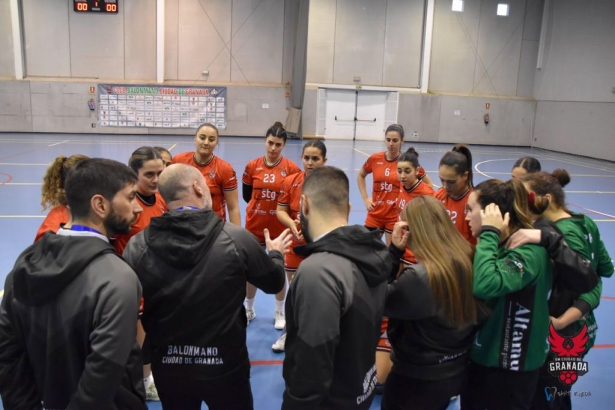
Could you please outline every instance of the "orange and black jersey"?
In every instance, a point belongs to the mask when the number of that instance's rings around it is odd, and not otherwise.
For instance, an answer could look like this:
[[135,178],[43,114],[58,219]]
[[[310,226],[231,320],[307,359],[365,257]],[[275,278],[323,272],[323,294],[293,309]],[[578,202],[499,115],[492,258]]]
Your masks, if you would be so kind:
[[[427,195],[434,196],[434,191],[432,187],[422,182],[422,180],[418,180],[416,184],[412,187],[409,190],[402,186],[400,192],[396,206],[399,216],[401,214],[408,203],[413,199],[420,196]],[[402,258],[402,261],[407,264],[413,263],[417,263],[416,258],[407,246],[406,250]]]
[[51,231],[55,233],[70,220],[70,212],[67,206],[63,205],[58,205],[50,210],[48,214],[39,228],[35,237],[34,242],[37,242],[47,231]]
[[116,235],[113,245],[119,255],[121,256],[130,238],[143,230],[149,225],[152,218],[157,217],[168,211],[166,203],[158,191],[154,196],[155,200],[153,204],[148,204],[137,193],[137,199],[140,206],[143,210],[142,212],[138,214],[137,219],[131,227],[131,230],[129,234],[121,235]]
[[[278,201],[284,180],[289,176],[300,172],[298,165],[289,159],[282,157],[274,165],[268,165],[262,156],[249,162],[245,168],[242,180],[244,192],[244,200],[248,200],[246,211],[246,221],[245,228],[257,237],[262,244],[264,240],[263,229],[268,229],[272,238],[279,236],[285,228],[277,219],[276,210]],[[245,197],[247,193],[251,194],[249,198]]]
[[212,210],[218,214],[224,220],[226,220],[226,201],[224,195],[224,191],[231,191],[237,189],[237,180],[235,171],[230,164],[214,155],[206,164],[202,165],[194,161],[194,152],[184,152],[173,157],[172,163],[181,163],[193,166],[199,170],[204,176],[212,197]]
[[435,197],[442,202],[456,228],[467,241],[473,245],[476,245],[477,241],[473,236],[470,227],[469,222],[465,220],[467,212],[467,202],[472,189],[470,188],[461,196],[458,198],[453,198],[449,196],[444,188],[441,188],[435,193]]

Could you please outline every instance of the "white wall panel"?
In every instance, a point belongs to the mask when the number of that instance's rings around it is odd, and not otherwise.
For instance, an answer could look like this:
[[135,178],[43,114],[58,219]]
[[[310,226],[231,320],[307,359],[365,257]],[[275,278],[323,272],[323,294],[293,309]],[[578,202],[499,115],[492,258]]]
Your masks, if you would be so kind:
[[420,79],[421,56],[423,35],[424,1],[392,0],[387,0],[386,6],[385,48],[384,52],[383,79],[382,85],[386,86],[409,87],[419,87]]
[[588,156],[612,161],[615,156],[615,103],[585,103],[571,102],[537,101],[536,124],[534,132],[535,146],[542,148],[574,154]]
[[125,9],[124,13],[125,23],[125,52],[126,56],[125,67],[125,79],[156,80],[156,1],[146,0],[130,0],[122,3]]
[[178,61],[179,47],[178,43],[179,39],[179,0],[165,0],[165,80],[178,80]]
[[353,84],[353,77],[358,75],[361,79],[360,84],[382,85],[385,23],[386,15],[386,2],[367,0],[337,0],[337,5],[335,39],[334,65],[333,82],[337,84]]
[[9,0],[0,0],[0,76],[9,77],[14,77],[15,75],[13,48],[13,42],[11,18],[10,8],[10,4]]
[[611,91],[615,83],[615,7],[615,2],[608,0],[590,0],[582,2],[571,0],[551,1],[551,11],[542,69],[536,72],[534,97],[538,100],[603,102],[615,102],[615,94]]
[[307,67],[306,81],[314,83],[333,83],[333,71],[335,44],[335,36],[337,12],[337,0],[310,0],[310,12],[308,34]]
[[71,63],[71,78],[88,78],[125,79],[125,23],[124,19],[125,13],[125,7],[120,7],[117,14],[102,15],[97,13],[75,13],[70,6],[69,15],[70,55]]
[[232,20],[233,24],[232,51],[234,63],[231,67],[231,82],[266,83],[282,83],[282,66],[284,23],[284,0],[277,0],[247,1],[233,1]]
[[[26,75],[33,76],[71,77],[70,41],[69,36],[69,5],[73,2],[58,0],[49,1],[31,0],[22,0],[22,6],[23,14],[24,42],[26,66]],[[71,8],[70,13],[74,13]]]
[[[178,39],[178,79],[193,81],[205,79],[213,82],[217,81],[227,82],[231,80],[230,52],[231,28],[231,2],[219,0],[180,0],[178,18],[179,22]],[[201,76],[203,70],[209,70],[210,75],[206,77]]]

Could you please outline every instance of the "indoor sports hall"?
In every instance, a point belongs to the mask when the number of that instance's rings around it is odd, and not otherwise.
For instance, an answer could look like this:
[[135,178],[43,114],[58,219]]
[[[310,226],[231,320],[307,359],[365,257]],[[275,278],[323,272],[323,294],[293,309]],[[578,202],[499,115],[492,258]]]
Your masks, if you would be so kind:
[[[402,150],[415,147],[421,164],[438,188],[441,184],[438,172],[441,157],[456,144],[466,144],[471,151],[474,185],[491,178],[509,180],[515,160],[529,155],[539,160],[544,171],[567,169],[572,181],[565,188],[568,209],[588,216],[596,222],[609,255],[615,255],[615,98],[615,3],[608,0],[49,0],[0,0],[0,297],[4,296],[4,281],[20,253],[31,244],[47,211],[41,211],[41,190],[44,173],[56,157],[78,154],[127,162],[132,152],[142,146],[166,147],[173,155],[194,150],[196,126],[209,121],[221,130],[215,155],[231,164],[240,179],[247,162],[265,154],[265,131],[279,120],[291,135],[282,154],[300,165],[304,142],[321,138],[327,147],[327,164],[344,169],[350,181],[350,224],[363,224],[367,213],[357,186],[357,176],[368,156],[385,150],[384,135],[387,126],[400,123],[406,131]],[[606,277],[596,315],[598,326],[596,343],[587,356],[588,370],[572,387],[571,397],[574,410],[611,409],[615,400],[612,378],[615,366],[615,281]],[[282,333],[273,327],[274,297],[259,291],[255,301],[256,318],[246,327],[255,410],[279,409],[285,387],[282,372],[284,353],[273,353],[271,347]],[[239,189],[239,206],[243,224],[247,207]],[[370,409],[380,409],[381,396],[376,395]],[[452,399],[448,409],[460,409],[459,399]],[[162,409],[160,402],[149,401],[148,409]],[[545,400],[558,392],[545,390]]]

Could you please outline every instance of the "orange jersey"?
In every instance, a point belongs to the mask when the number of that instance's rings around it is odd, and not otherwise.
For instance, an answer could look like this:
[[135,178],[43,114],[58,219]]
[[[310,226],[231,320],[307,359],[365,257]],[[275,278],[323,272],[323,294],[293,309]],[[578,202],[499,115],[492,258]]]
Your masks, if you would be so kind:
[[[433,188],[422,182],[422,180],[420,180],[409,190],[402,186],[400,192],[397,203],[397,209],[400,215],[408,203],[413,199],[419,196],[428,195],[434,196],[434,192]],[[405,263],[418,263],[414,255],[407,246],[407,248],[401,260]]]
[[270,166],[266,164],[264,157],[260,157],[249,162],[246,166],[242,180],[244,184],[252,186],[252,196],[246,210],[246,221],[245,228],[257,237],[260,242],[264,242],[263,229],[268,228],[271,238],[275,238],[280,235],[285,228],[283,224],[278,221],[276,213],[277,203],[283,183],[287,176],[294,174],[299,173],[300,169],[296,163],[286,158],[282,158],[275,164]]
[[[300,172],[287,177],[284,181],[278,199],[278,205],[289,207],[289,215],[293,220],[297,220],[299,218],[300,208],[300,200],[302,188],[305,178],[305,172]],[[286,269],[290,271],[296,270],[300,262],[303,258],[295,254],[293,250],[295,246],[305,245],[306,241],[299,241],[293,236],[290,250],[285,256],[285,261]]]
[[129,234],[119,235],[116,236],[113,245],[117,253],[121,256],[130,238],[145,229],[149,225],[152,218],[157,217],[168,211],[168,208],[164,200],[160,194],[156,192],[155,197],[155,205],[149,205],[142,201],[140,197],[137,195],[140,207],[144,210],[138,214],[137,219],[131,227],[131,230]]
[[473,245],[476,245],[477,241],[473,236],[470,227],[469,222],[465,220],[467,212],[467,201],[472,190],[470,189],[463,195],[459,198],[455,199],[451,198],[443,188],[440,188],[435,194],[436,198],[441,201],[448,213],[452,221],[455,225],[457,229],[465,239]]
[[47,231],[51,231],[55,233],[64,225],[69,221],[70,217],[70,212],[67,206],[63,205],[58,205],[50,210],[48,214],[39,228],[35,237],[35,242],[37,242]]
[[[363,171],[367,174],[373,173],[372,201],[374,205],[373,210],[368,212],[368,219],[378,222],[378,225],[385,225],[398,220],[398,213],[395,208],[395,203],[399,195],[401,185],[398,178],[397,169],[397,158],[389,161],[386,157],[386,152],[380,152],[370,156],[363,166]],[[419,180],[423,179],[426,173],[420,165],[417,169],[417,176]]]
[[368,216],[375,220],[384,224],[388,222],[393,222],[398,219],[398,215],[395,209],[395,203],[399,195],[400,187],[397,171],[397,158],[390,160],[386,159],[385,151],[370,156],[363,166],[363,171],[367,174],[373,174],[372,199],[374,206],[372,210],[368,212]]
[[216,156],[212,156],[208,163],[204,165],[200,165],[195,161],[193,152],[184,152],[173,157],[172,163],[181,163],[190,165],[198,169],[204,176],[212,197],[212,210],[218,214],[222,220],[226,220],[226,201],[223,192],[236,190],[238,185],[235,171],[230,164]]
[[412,188],[408,189],[402,186],[399,193],[396,203],[396,207],[397,215],[400,216],[402,212],[408,203],[413,199],[419,196],[428,195],[434,196],[434,191],[432,187],[422,182],[420,179]]

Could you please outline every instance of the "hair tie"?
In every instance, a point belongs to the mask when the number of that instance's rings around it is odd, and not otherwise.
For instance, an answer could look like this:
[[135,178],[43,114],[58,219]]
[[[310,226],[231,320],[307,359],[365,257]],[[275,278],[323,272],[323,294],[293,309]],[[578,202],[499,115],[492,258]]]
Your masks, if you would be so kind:
[[535,203],[535,192],[531,191],[528,194],[528,200],[529,204],[534,205]]

